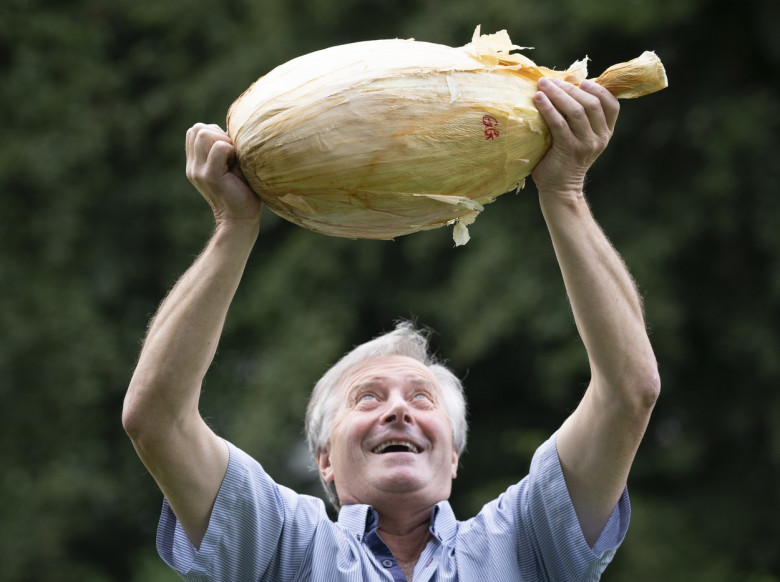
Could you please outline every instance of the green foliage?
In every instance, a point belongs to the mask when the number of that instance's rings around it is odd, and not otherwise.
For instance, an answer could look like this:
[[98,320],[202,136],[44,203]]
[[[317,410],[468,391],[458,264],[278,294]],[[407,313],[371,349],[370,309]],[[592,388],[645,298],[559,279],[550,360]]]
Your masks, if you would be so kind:
[[[612,581],[780,581],[777,518],[780,513],[780,240],[778,71],[780,48],[772,23],[780,16],[776,3],[757,0],[737,5],[723,0],[540,1],[392,0],[206,0],[202,2],[127,0],[7,0],[0,8],[0,106],[5,113],[0,142],[0,281],[0,456],[3,460],[0,513],[0,581],[163,581],[175,578],[154,555],[154,533],[161,497],[120,427],[121,403],[150,314],[208,238],[211,214],[183,175],[183,133],[197,121],[223,124],[228,105],[258,76],[294,56],[338,43],[385,37],[409,37],[454,45],[467,43],[477,23],[488,33],[505,27],[517,44],[538,47],[529,55],[541,65],[562,68],[588,54],[592,74],[654,48],[668,67],[670,89],[624,105],[614,141],[591,172],[589,187],[594,212],[631,268],[641,288],[664,383],[663,395],[630,479],[634,516],[627,540],[604,578]],[[575,405],[588,379],[587,362],[575,329],[531,183],[517,195],[502,196],[479,217],[467,247],[454,249],[447,229],[415,234],[390,243],[326,238],[299,229],[266,212],[262,235],[234,304],[217,358],[204,386],[202,412],[216,430],[259,458],[279,481],[306,493],[320,493],[303,446],[302,419],[308,392],[320,374],[346,349],[390,327],[397,317],[411,317],[435,330],[434,342],[468,386],[472,430],[452,501],[463,518],[525,473],[534,448],[556,428]]]

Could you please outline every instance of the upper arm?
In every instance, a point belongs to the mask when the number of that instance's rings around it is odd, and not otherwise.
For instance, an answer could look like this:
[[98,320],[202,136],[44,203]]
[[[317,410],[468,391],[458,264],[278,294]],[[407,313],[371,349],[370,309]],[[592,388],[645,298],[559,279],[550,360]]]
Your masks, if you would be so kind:
[[632,398],[611,397],[606,397],[607,391],[600,389],[596,381],[592,381],[582,400],[572,415],[565,421],[558,434],[557,449],[567,488],[586,541],[592,546],[598,538],[614,509],[626,485],[629,471],[649,420],[657,392],[655,386],[637,386],[634,390],[625,392],[636,395]]
[[161,489],[183,529],[194,546],[198,549],[207,529],[212,509],[228,467],[229,455],[227,444],[210,429],[197,413],[191,420],[178,423],[170,422],[158,422],[156,430],[134,431],[129,428],[128,432],[139,456]]

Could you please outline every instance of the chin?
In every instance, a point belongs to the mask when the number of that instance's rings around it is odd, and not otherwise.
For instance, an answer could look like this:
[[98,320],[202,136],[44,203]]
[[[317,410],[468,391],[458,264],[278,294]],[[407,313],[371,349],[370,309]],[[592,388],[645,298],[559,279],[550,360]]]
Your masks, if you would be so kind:
[[392,478],[382,480],[378,487],[383,493],[402,494],[412,497],[426,500],[432,500],[432,503],[436,503],[445,499],[449,498],[451,488],[450,484],[437,486],[430,480],[426,480],[418,475],[413,475],[403,476],[397,475]]
[[421,491],[430,486],[430,483],[413,471],[398,471],[391,475],[378,476],[374,481],[377,490],[388,493],[411,493]]

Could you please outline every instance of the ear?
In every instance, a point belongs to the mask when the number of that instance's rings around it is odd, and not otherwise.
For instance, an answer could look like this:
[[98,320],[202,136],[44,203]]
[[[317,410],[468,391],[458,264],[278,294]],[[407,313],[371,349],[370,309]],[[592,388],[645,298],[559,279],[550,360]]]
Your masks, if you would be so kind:
[[459,455],[456,449],[453,447],[452,456],[452,463],[451,478],[454,479],[457,477],[457,472],[459,460]]
[[328,450],[326,449],[320,451],[317,457],[317,463],[319,472],[321,477],[324,482],[329,483],[334,480],[333,471]]

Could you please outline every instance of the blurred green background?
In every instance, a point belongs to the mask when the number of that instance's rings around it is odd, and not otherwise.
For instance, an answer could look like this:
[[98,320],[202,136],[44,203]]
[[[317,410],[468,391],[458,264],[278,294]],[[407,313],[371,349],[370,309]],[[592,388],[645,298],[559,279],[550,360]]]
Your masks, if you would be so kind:
[[[0,581],[163,582],[177,579],[156,556],[153,539],[162,496],[139,462],[120,424],[122,401],[150,314],[208,239],[212,214],[184,176],[184,133],[197,121],[223,124],[228,105],[260,75],[299,54],[351,41],[402,36],[458,46],[468,42],[477,23],[485,33],[506,28],[516,44],[537,47],[526,54],[543,66],[562,68],[588,54],[591,74],[654,49],[668,68],[670,89],[623,104],[615,139],[591,172],[587,189],[596,216],[626,260],[641,289],[663,380],[662,396],[629,481],[634,515],[627,539],[603,579],[636,582],[771,582],[780,580],[780,94],[780,3],[773,0],[175,0],[2,0],[0,6],[0,432]],[[314,235],[265,212],[261,236],[230,315],[218,355],[204,387],[201,411],[218,432],[260,459],[280,483],[319,495],[303,444],[302,420],[309,389],[326,367],[351,346],[390,328],[396,317],[410,317],[434,329],[433,343],[467,385],[472,431],[452,500],[459,517],[466,518],[526,471],[533,451],[574,408],[588,379],[586,356],[576,333],[531,181],[524,191],[498,199],[471,228],[471,243],[454,249],[449,228],[385,242],[353,241]]]

